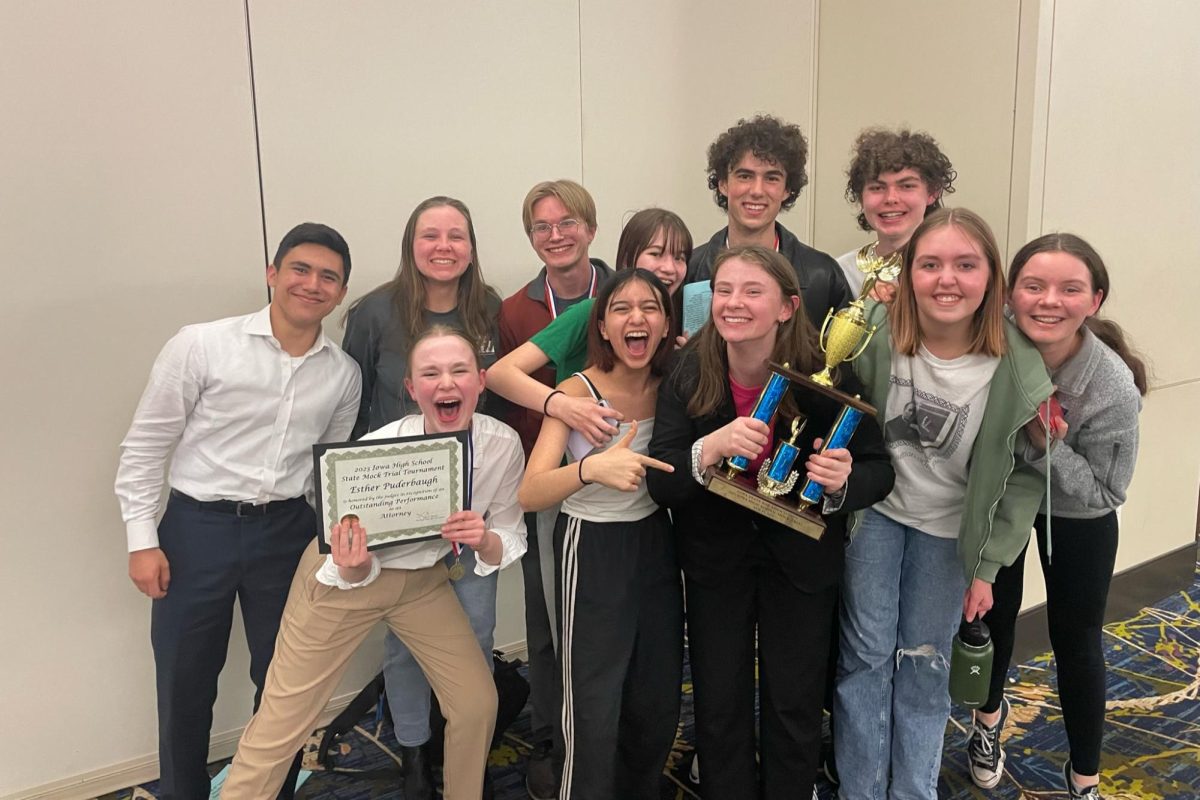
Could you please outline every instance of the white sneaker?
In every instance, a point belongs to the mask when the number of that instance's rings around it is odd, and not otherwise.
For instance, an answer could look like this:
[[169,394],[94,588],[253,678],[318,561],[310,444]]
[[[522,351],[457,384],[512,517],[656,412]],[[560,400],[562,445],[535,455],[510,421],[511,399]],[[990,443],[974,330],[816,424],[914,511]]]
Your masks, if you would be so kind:
[[689,774],[689,779],[692,784],[699,785],[700,781],[700,775],[698,754],[694,754],[691,764]]

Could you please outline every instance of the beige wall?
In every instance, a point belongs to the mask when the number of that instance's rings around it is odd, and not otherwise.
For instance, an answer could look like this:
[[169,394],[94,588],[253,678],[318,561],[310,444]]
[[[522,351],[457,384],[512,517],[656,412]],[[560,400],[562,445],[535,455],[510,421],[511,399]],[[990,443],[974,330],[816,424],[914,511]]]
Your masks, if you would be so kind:
[[1007,213],[1014,138],[1012,106],[1017,77],[1020,3],[964,3],[953,0],[927,0],[898,4],[883,4],[867,0],[839,0],[820,4],[813,201],[815,246],[836,256],[874,239],[856,226],[857,209],[845,201],[846,172],[854,139],[863,128],[876,126],[905,127],[930,132],[954,164],[959,177],[945,204],[972,208],[989,221],[1002,243],[1007,235]]
[[[726,221],[706,187],[705,154],[709,143],[739,119],[769,112],[798,123],[806,133],[812,130],[814,1],[808,0],[751,0],[739,4],[710,0],[647,3],[634,0],[591,0],[582,4],[581,27],[583,177],[598,203],[601,229],[594,247],[611,264],[623,222],[632,212],[655,204],[681,214],[698,243],[705,241]],[[787,47],[744,49],[745,26],[766,23]],[[807,192],[782,221],[807,240]]]
[[[127,582],[123,530],[112,489],[119,444],[158,348],[182,323],[255,307],[265,296],[244,26],[239,3],[199,6],[118,0],[101,5],[63,2],[0,5],[0,233],[9,285],[0,330],[5,349],[2,413],[4,507],[11,513],[0,574],[3,613],[0,617],[0,742],[0,795],[144,757],[155,749],[153,670],[148,637],[149,603]],[[241,723],[249,704],[245,659],[234,646],[214,730],[227,730]]]
[[[182,324],[251,310],[262,303],[263,226],[271,245],[301,218],[331,222],[348,235],[356,262],[351,299],[393,274],[404,220],[418,200],[438,192],[459,196],[473,208],[488,277],[506,294],[525,282],[536,264],[518,223],[521,197],[533,182],[550,177],[581,178],[595,193],[601,214],[595,254],[611,261],[622,220],[636,208],[656,203],[681,212],[701,241],[723,222],[704,185],[704,147],[739,116],[774,111],[813,134],[812,183],[784,224],[835,254],[865,241],[841,195],[849,141],[866,124],[911,124],[937,135],[961,173],[956,203],[980,209],[1010,244],[1046,229],[1069,226],[1093,238],[1111,262],[1116,290],[1111,309],[1153,358],[1159,387],[1146,404],[1142,461],[1125,513],[1121,565],[1136,563],[1187,541],[1194,518],[1200,454],[1195,430],[1175,425],[1196,407],[1200,355],[1174,343],[1196,275],[1176,267],[1187,250],[1184,222],[1200,213],[1198,164],[1189,135],[1200,121],[1190,90],[1198,66],[1187,36],[1200,20],[1188,2],[1157,3],[1150,13],[1115,3],[968,4],[927,0],[896,11],[874,3],[759,0],[735,7],[712,0],[447,3],[434,7],[361,1],[334,14],[316,0],[253,3],[251,17],[266,218],[260,215],[246,30],[241,0],[215,0],[199,9],[140,0],[113,0],[101,6],[29,1],[0,4],[0,227],[13,279],[0,333],[10,345],[5,359],[3,497],[22,525],[5,538],[0,705],[0,797],[90,796],[155,775],[153,673],[148,638],[148,603],[125,578],[124,537],[111,487],[119,443],[159,346]],[[245,648],[236,629],[216,711],[214,752],[229,752],[249,709]],[[502,578],[498,643],[521,640],[520,580],[514,570]],[[377,640],[359,658],[343,689],[353,690],[375,666]],[[755,46],[764,25],[785,44]]]
[[1042,10],[1044,28],[1035,96],[1040,99],[1032,150],[1044,153],[1040,179],[1030,179],[1029,235],[1062,230],[1085,235],[1104,257],[1112,279],[1112,295],[1103,312],[1120,322],[1153,366],[1152,390],[1142,412],[1139,464],[1122,517],[1118,570],[1193,542],[1195,533],[1197,488],[1200,478],[1200,429],[1190,423],[1200,405],[1200,350],[1186,340],[1191,299],[1200,294],[1200,273],[1188,267],[1196,247],[1190,245],[1200,213],[1200,162],[1195,133],[1200,127],[1200,104],[1195,93],[1200,60],[1193,36],[1200,27],[1200,6],[1183,0],[1133,5],[1113,0],[1058,0]]

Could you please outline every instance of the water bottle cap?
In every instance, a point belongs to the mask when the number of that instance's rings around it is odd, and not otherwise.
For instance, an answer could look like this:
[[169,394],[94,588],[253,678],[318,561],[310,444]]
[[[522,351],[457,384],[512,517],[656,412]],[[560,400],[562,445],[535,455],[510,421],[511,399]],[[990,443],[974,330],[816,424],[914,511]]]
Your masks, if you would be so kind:
[[990,632],[987,626],[980,618],[972,622],[968,622],[964,619],[960,624],[959,633],[959,638],[964,644],[974,647],[982,647],[987,645],[990,641]]

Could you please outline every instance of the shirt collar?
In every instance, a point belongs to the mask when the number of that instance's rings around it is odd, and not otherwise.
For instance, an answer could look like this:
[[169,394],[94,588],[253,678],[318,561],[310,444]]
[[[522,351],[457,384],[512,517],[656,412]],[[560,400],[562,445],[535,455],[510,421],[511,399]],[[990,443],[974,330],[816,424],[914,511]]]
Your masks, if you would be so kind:
[[545,284],[547,273],[547,267],[543,266],[537,276],[527,284],[526,293],[529,298],[542,304],[546,304]]
[[[279,343],[275,338],[270,319],[270,303],[267,306],[252,314],[247,319],[244,329],[247,334],[268,338],[278,349]],[[313,344],[303,357],[307,357],[324,349],[327,345],[328,341],[321,328]]]

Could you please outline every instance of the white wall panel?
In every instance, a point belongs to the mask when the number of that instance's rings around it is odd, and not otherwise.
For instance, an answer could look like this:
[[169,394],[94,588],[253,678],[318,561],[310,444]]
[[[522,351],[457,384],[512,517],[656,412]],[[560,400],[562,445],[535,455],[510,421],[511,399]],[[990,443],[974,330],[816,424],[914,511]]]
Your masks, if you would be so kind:
[[[148,631],[150,603],[128,580],[124,530],[112,489],[120,443],[159,347],[183,324],[253,310],[264,301],[263,264],[242,5],[231,0],[194,6],[134,0],[101,3],[41,2],[0,4],[0,232],[9,284],[0,330],[6,348],[0,430],[4,442],[2,496],[10,521],[0,573],[0,642],[0,709],[0,796],[155,752],[156,737],[154,678]],[[243,677],[218,706],[219,721],[248,715],[250,700]],[[231,647],[229,670],[245,675],[244,644]]]
[[1013,107],[1017,68],[1020,3],[964,3],[953,0],[923,0],[900,4],[884,4],[866,0],[837,0],[820,3],[817,84],[817,126],[814,185],[816,246],[837,256],[874,238],[856,226],[857,209],[845,200],[846,173],[854,140],[862,129],[875,126],[904,127],[927,131],[938,141],[958,172],[955,193],[946,197],[947,205],[968,207],[981,214],[993,229],[1003,249],[1007,234],[1013,139]]
[[401,234],[411,210],[424,198],[441,193],[462,199],[473,212],[485,276],[506,295],[533,276],[538,264],[520,223],[520,206],[527,190],[539,180],[581,176],[578,18],[575,4],[541,0],[495,3],[456,0],[440,3],[359,2],[347,5],[273,0],[250,5],[269,238],[276,237],[301,218],[327,221],[347,236],[355,264],[349,300],[392,277],[398,265]]
[[1195,220],[1200,216],[1200,161],[1194,132],[1200,128],[1200,105],[1196,93],[1196,76],[1200,74],[1200,54],[1195,47],[1195,31],[1200,29],[1200,6],[1183,0],[1142,5],[1105,1],[1058,0],[1051,9],[1053,38],[1048,79],[1046,125],[1040,139],[1046,159],[1037,232],[1068,230],[1086,237],[1104,257],[1112,280],[1112,297],[1103,312],[1121,323],[1153,366],[1153,390],[1142,412],[1140,461],[1123,515],[1118,570],[1189,544],[1195,537],[1197,491],[1200,486],[1200,430],[1192,423],[1200,396],[1200,351],[1188,338],[1195,297],[1200,293],[1200,272],[1193,268]]
[[[685,221],[699,244],[727,223],[706,185],[706,150],[712,139],[741,119],[765,112],[797,124],[812,142],[814,1],[760,0],[735,5],[710,0],[645,3],[632,0],[582,0],[581,39],[584,178],[599,207],[598,252],[612,262],[623,223],[633,211],[655,205],[677,212]],[[780,220],[803,240],[808,242],[807,186],[793,210]],[[770,26],[770,40],[783,43],[776,47],[760,46],[760,27]]]

